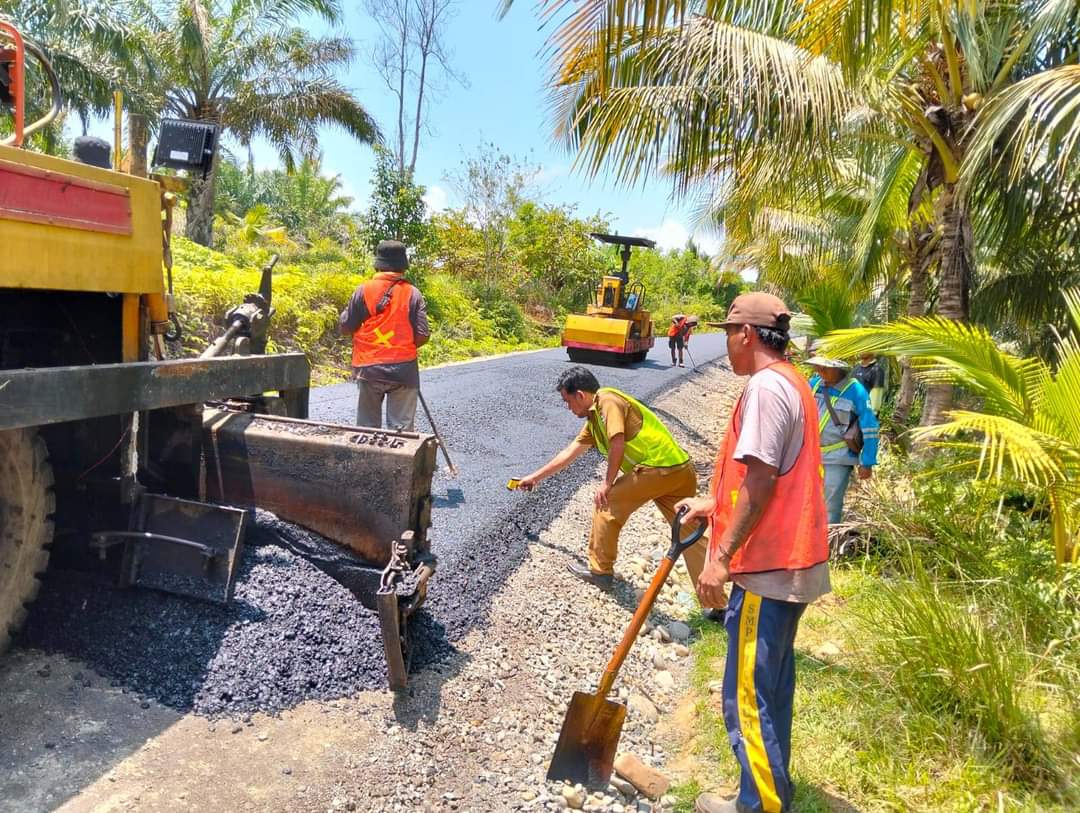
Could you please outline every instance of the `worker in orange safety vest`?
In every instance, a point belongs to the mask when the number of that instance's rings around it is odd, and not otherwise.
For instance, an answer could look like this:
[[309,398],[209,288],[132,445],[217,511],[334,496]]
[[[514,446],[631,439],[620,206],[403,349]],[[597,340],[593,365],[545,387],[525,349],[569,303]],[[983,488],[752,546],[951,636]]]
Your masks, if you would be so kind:
[[688,345],[693,325],[689,319],[684,314],[676,314],[672,319],[672,323],[668,332],[668,341],[672,362],[672,366],[676,366],[676,349],[678,352],[678,367],[685,367],[684,360],[684,348]]
[[352,335],[352,367],[358,390],[357,426],[381,427],[384,400],[386,405],[386,426],[394,430],[413,431],[419,391],[418,348],[427,342],[430,333],[424,297],[417,288],[404,279],[404,272],[409,268],[406,246],[398,241],[386,240],[378,243],[374,259],[375,277],[357,287],[339,320],[340,333]]
[[[729,360],[735,374],[751,376],[733,411],[714,472],[710,497],[687,499],[678,505],[690,509],[683,522],[710,519],[710,544],[707,560],[696,589],[704,607],[726,607],[724,621],[729,639],[722,693],[725,726],[742,770],[738,797],[728,800],[710,793],[697,797],[696,813],[785,813],[792,810],[794,790],[790,772],[792,710],[795,684],[794,642],[799,621],[807,605],[829,591],[827,527],[816,403],[807,382],[783,355],[789,341],[790,312],[781,300],[763,292],[736,297],[724,322]],[[725,595],[724,584],[733,581],[730,598]]]

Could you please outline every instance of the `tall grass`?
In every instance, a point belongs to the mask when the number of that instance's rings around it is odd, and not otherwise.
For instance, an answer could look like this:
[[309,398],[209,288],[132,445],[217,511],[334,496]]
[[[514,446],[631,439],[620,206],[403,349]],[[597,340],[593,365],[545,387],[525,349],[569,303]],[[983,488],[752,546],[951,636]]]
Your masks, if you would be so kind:
[[1035,786],[1057,783],[1059,772],[1036,712],[1023,701],[1033,690],[1038,670],[1035,657],[1028,652],[1018,624],[1011,627],[1011,634],[990,622],[991,615],[974,600],[931,580],[920,568],[912,580],[882,587],[866,618],[875,633],[871,641],[871,654],[884,669],[880,672],[887,687],[927,714],[951,716],[971,727],[973,744],[994,758],[1013,779]]
[[885,464],[874,486],[856,502],[856,523],[865,523],[874,540],[867,566],[889,575],[863,613],[870,666],[887,690],[922,713],[960,723],[970,731],[972,749],[993,761],[1014,781],[1035,789],[1062,787],[1078,780],[1077,744],[1080,740],[1080,705],[1076,693],[1080,647],[1080,570],[1056,567],[1047,540],[1050,529],[1037,498],[1021,490],[996,488],[942,472],[942,460],[918,464],[906,459]]

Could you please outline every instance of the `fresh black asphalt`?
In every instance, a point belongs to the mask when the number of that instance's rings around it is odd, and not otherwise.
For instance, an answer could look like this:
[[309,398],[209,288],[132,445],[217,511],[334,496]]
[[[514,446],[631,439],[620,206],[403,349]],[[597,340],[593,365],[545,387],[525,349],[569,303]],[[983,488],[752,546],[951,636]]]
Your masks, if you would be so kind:
[[[290,529],[261,511],[251,530],[232,606],[223,608],[150,591],[119,591],[92,580],[72,580],[64,573],[48,573],[24,631],[22,644],[80,659],[121,689],[177,709],[212,715],[282,710],[309,699],[332,699],[387,685],[377,621],[342,586],[280,544]],[[413,668],[441,667],[467,632],[483,626],[491,599],[526,555],[529,546],[585,480],[594,475],[599,459],[591,455],[529,494],[505,489],[506,481],[534,470],[573,438],[582,423],[567,410],[554,387],[559,375],[571,365],[562,349],[510,355],[423,371],[421,387],[460,473],[453,479],[441,464],[433,485],[432,548],[439,560],[426,608],[415,616]],[[694,374],[692,368],[672,368],[665,341],[643,363],[627,367],[591,366],[602,385],[618,387],[647,403]],[[343,384],[312,391],[311,418],[350,425],[355,417],[355,385]],[[695,336],[691,350],[699,366],[725,355],[723,334]],[[421,411],[417,430],[431,429]],[[393,481],[370,486],[393,489]],[[582,553],[588,528],[582,527]]]

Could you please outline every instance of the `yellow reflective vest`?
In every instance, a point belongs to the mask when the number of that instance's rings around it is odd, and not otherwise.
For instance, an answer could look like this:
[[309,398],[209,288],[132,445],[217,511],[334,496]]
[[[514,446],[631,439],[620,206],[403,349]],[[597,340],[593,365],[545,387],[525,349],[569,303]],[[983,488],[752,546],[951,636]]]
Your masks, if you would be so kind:
[[[604,387],[598,392],[610,392],[626,400],[640,411],[642,418],[642,427],[635,437],[626,441],[623,459],[620,468],[625,474],[639,466],[666,468],[681,465],[689,461],[689,456],[677,443],[671,434],[654,413],[633,397],[614,388]],[[588,421],[596,447],[606,458],[609,454],[609,438],[602,416],[595,406],[590,411]]]

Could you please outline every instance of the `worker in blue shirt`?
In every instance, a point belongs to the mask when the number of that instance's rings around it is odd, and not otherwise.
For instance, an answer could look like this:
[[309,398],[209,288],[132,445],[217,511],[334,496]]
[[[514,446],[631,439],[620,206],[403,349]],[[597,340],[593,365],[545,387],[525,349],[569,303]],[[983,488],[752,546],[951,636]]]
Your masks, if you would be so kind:
[[[824,469],[824,488],[829,524],[842,521],[844,500],[854,468],[860,481],[872,477],[872,468],[877,462],[879,424],[864,386],[850,374],[850,365],[841,360],[815,354],[807,363],[815,371],[809,382],[817,403],[822,460]],[[861,446],[856,430],[861,428]]]

